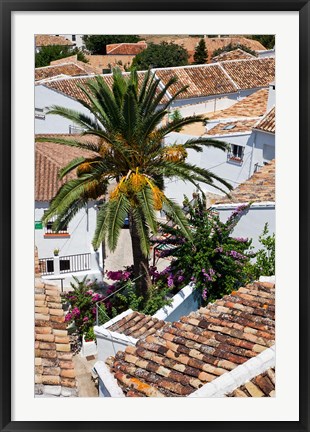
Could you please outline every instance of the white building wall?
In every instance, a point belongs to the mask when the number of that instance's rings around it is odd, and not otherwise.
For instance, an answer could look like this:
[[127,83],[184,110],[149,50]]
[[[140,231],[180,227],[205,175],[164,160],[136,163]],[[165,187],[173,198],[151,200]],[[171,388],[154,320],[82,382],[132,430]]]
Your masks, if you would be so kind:
[[83,35],[78,34],[74,35],[70,34],[62,34],[58,36],[61,36],[71,41],[76,47],[81,48],[85,47],[85,44],[82,38],[83,38]]
[[[252,245],[256,251],[263,246],[259,243],[259,237],[262,233],[266,222],[268,223],[269,235],[276,233],[275,218],[275,204],[271,203],[265,204],[261,203],[258,205],[253,204],[250,208],[240,219],[232,233],[232,236],[236,237],[251,238],[253,239]],[[236,208],[236,206],[215,205],[211,207],[217,210],[221,221],[225,223],[232,213]]]
[[[223,151],[213,148],[204,148],[203,152],[199,153],[189,149],[187,161],[200,167],[211,170],[215,174],[229,182],[234,188],[249,178],[253,173],[255,163],[262,165],[263,160],[262,153],[262,148],[253,147],[254,134],[241,134],[239,135],[232,135],[222,136],[216,139],[225,141],[229,143],[245,146],[244,156],[244,160],[241,165],[227,160],[227,153]],[[184,198],[184,194],[191,198],[192,193],[196,191],[195,186],[188,182],[170,179],[165,181],[166,192],[167,196],[175,199],[181,204]],[[170,133],[166,140],[167,145],[175,142],[182,143],[195,137],[184,134]],[[205,184],[201,184],[202,189],[206,192],[217,193],[223,195],[223,193],[211,186]]]
[[[35,86],[35,108],[44,109],[44,114],[50,106],[57,105],[78,111],[92,117],[94,120],[94,116],[87,109],[74,99],[66,96],[41,84]],[[35,133],[38,134],[62,134],[60,133],[69,134],[69,126],[76,126],[70,121],[60,116],[52,115],[45,115],[45,119],[35,118]]]
[[[96,209],[92,203],[89,203],[87,209],[81,209],[68,225],[68,232],[71,237],[60,237],[56,236],[52,237],[44,237],[45,232],[45,228],[35,230],[35,242],[38,249],[39,258],[49,257],[53,256],[53,252],[55,248],[60,249],[59,255],[66,255],[88,253],[93,251],[91,243],[95,230],[96,218]],[[36,202],[35,211],[35,221],[40,221],[44,214],[44,210],[47,210],[49,206],[49,202]]]
[[253,93],[259,89],[250,89],[248,90],[241,90],[235,93],[221,94],[217,96],[211,96],[195,98],[180,99],[172,103],[171,109],[177,109],[181,112],[182,116],[189,116],[194,114],[199,114],[218,111],[229,107]]

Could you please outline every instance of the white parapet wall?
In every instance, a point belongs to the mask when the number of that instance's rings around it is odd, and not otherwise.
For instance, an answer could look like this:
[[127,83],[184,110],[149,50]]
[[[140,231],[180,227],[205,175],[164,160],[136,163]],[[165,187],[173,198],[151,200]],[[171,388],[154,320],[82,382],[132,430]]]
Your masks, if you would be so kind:
[[[133,312],[132,308],[119,315],[102,325],[94,327],[94,331],[97,341],[98,360],[105,361],[108,357],[113,356],[119,351],[124,351],[127,346],[135,346],[138,339],[119,333],[116,331],[110,331],[108,328],[126,316]],[[189,315],[189,313],[198,309],[200,305],[200,298],[199,293],[194,290],[194,285],[188,285],[173,297],[171,305],[159,309],[152,317],[168,322],[178,321],[181,316]]]
[[98,360],[105,361],[108,357],[113,356],[119,351],[124,351],[127,346],[135,346],[137,341],[138,340],[129,336],[108,330],[108,328],[129,314],[133,312],[132,309],[128,309],[128,310],[100,326],[95,326],[94,331],[97,341]]
[[189,284],[177,293],[172,299],[171,305],[165,306],[157,311],[152,317],[169,322],[173,322],[179,320],[181,316],[187,316],[190,312],[195,311],[200,307],[200,297],[199,292],[195,291],[195,287],[193,284]]
[[108,366],[102,361],[97,361],[94,368],[98,375],[99,383],[99,397],[125,397],[123,392],[113,375],[110,371]]

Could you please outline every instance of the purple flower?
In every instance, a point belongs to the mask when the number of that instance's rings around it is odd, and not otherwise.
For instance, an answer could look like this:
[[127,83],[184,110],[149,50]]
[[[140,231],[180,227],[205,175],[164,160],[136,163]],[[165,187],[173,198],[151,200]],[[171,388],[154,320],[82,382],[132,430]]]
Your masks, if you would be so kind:
[[202,296],[203,300],[207,301],[205,300],[207,300],[207,296],[208,292],[207,288],[204,288],[203,293],[202,291]]
[[80,311],[79,308],[75,307],[72,309],[72,315],[75,316],[79,316],[80,315]]
[[72,314],[71,313],[67,313],[65,317],[65,322],[67,322],[71,320],[72,318]]
[[236,237],[238,238],[235,238],[233,239],[239,242],[244,243],[248,242],[248,238]]
[[172,274],[171,273],[168,277],[167,282],[169,288],[172,288],[174,285],[174,279]]
[[216,248],[214,251],[217,252],[222,253],[223,252],[223,248],[221,247]]
[[86,317],[83,318],[83,321],[86,322],[90,319],[86,316]]

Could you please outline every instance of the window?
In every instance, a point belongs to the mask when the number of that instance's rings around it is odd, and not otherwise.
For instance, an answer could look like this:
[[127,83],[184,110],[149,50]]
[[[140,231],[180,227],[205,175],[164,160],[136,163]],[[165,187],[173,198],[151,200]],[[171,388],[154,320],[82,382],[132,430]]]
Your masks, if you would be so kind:
[[234,124],[228,124],[230,125],[226,125],[226,126],[221,129],[223,130],[230,130],[234,128],[235,128],[236,125]]
[[35,118],[38,119],[45,120],[44,108],[35,107]]
[[76,35],[72,35],[72,41],[75,42],[76,40]]
[[239,164],[243,162],[244,152],[244,147],[239,145],[233,144],[231,144],[231,149],[229,153],[228,154],[228,161],[231,162],[239,163]]
[[[67,228],[68,228],[67,226],[63,226],[61,230],[57,231],[54,231],[53,228],[53,224],[57,217],[58,216],[54,216],[46,225],[45,227],[45,231],[44,236],[58,236],[62,237],[65,236],[69,236]],[[46,212],[47,210],[43,211]]]

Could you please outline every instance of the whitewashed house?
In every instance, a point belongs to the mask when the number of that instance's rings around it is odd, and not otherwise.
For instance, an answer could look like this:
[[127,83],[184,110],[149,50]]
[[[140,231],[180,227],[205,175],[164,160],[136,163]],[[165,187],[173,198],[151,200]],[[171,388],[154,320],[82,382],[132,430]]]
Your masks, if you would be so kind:
[[[214,148],[204,148],[203,152],[198,153],[188,150],[188,160],[193,164],[208,169],[218,176],[226,180],[235,188],[250,177],[258,168],[275,158],[275,114],[274,101],[275,87],[273,83],[269,87],[259,90],[228,108],[214,113],[207,114],[208,118],[204,137],[226,142],[230,148],[227,153]],[[196,190],[195,186],[189,183],[178,180],[168,180],[166,184],[166,191],[169,196],[173,196],[181,204],[185,194],[190,198]],[[194,137],[189,135],[173,133],[168,136],[166,143],[183,142]],[[202,190],[208,194],[222,194],[216,188],[208,185],[200,184]],[[214,183],[220,186],[220,182]]]
[[40,269],[43,279],[55,280],[58,285],[67,286],[72,279],[72,274],[82,279],[86,274],[91,279],[102,280],[102,251],[94,252],[91,243],[95,229],[97,214],[97,202],[89,202],[85,208],[81,209],[64,230],[55,233],[52,228],[52,222],[45,226],[41,223],[42,216],[49,207],[49,203],[61,185],[66,181],[73,178],[73,174],[66,176],[61,182],[58,177],[58,171],[73,159],[86,153],[72,147],[67,147],[57,144],[37,141],[35,151],[35,243],[37,247],[40,264]]
[[262,233],[266,222],[270,235],[276,232],[275,221],[275,160],[273,160],[257,170],[248,180],[238,186],[231,194],[231,198],[223,197],[210,207],[217,212],[224,223],[238,207],[242,205],[251,203],[250,207],[240,219],[232,234],[234,237],[253,238],[252,246],[256,250],[262,247],[259,241],[259,237]]

